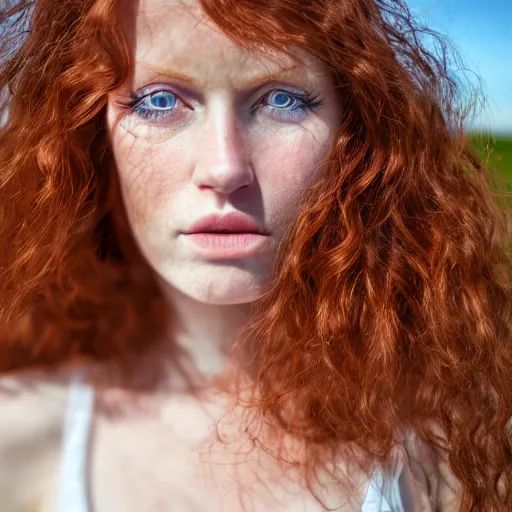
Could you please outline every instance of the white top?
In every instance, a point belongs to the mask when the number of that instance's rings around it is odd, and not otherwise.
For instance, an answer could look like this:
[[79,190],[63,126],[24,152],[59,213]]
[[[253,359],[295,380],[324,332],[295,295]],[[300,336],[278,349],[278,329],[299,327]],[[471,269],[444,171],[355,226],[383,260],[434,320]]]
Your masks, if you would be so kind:
[[[76,373],[71,382],[64,430],[59,483],[58,506],[58,512],[90,512],[87,489],[87,459],[89,435],[94,409],[94,392],[93,388],[84,384],[82,373]],[[398,481],[402,470],[402,465],[398,465],[395,475],[385,475],[378,468],[373,474],[360,512],[405,512]]]

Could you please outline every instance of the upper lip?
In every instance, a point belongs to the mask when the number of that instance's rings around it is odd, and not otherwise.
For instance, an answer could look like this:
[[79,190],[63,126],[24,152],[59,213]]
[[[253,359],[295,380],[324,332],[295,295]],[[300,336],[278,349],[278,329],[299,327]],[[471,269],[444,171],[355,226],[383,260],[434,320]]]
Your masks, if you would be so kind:
[[211,214],[201,218],[194,222],[186,232],[188,234],[204,232],[222,232],[222,231],[238,233],[255,233],[263,235],[269,235],[268,231],[264,229],[261,225],[249,216],[235,212],[222,215],[216,214]]

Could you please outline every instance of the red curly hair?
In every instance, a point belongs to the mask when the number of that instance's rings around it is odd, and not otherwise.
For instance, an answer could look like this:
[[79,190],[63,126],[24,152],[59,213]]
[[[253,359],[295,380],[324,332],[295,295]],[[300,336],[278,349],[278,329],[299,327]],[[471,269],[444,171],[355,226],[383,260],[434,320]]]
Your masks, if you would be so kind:
[[[307,481],[327,465],[328,455],[351,443],[385,466],[398,432],[410,431],[441,454],[461,486],[460,512],[512,511],[512,459],[509,420],[512,415],[511,259],[508,253],[510,198],[503,184],[471,147],[463,128],[478,96],[467,96],[451,70],[456,53],[444,38],[415,22],[402,0],[199,0],[204,12],[232,41],[254,51],[269,50],[283,52],[295,45],[318,57],[332,74],[344,106],[336,141],[325,161],[327,172],[308,192],[300,212],[283,243],[267,293],[254,304],[253,313],[233,351],[250,348],[254,356],[241,373],[253,383],[249,389],[238,389],[247,411],[305,442]],[[22,0],[1,12],[0,83],[3,125],[0,132],[0,368],[4,373],[39,366],[48,368],[81,357],[96,361],[129,360],[143,353],[166,331],[169,315],[153,274],[131,237],[112,164],[104,122],[107,95],[125,80],[132,65],[130,51],[118,24],[116,0]],[[438,51],[429,50],[425,37],[430,37]]]

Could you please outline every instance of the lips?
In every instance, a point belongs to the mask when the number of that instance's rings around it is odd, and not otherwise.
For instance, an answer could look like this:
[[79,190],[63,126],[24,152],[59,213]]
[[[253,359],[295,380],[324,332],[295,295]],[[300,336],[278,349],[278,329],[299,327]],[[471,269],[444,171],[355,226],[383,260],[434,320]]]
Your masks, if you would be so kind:
[[232,212],[225,215],[213,214],[208,215],[199,219],[190,226],[185,232],[186,234],[201,233],[238,234],[249,233],[264,235],[269,235],[269,232],[260,224],[249,216],[236,212]]

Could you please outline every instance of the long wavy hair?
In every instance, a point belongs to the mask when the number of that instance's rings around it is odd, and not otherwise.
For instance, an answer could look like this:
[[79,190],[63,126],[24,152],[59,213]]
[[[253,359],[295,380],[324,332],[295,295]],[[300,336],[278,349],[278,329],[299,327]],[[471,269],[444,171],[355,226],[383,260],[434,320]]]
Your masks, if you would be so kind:
[[[458,56],[447,40],[414,20],[402,0],[199,0],[205,15],[236,43],[251,50],[284,52],[298,46],[322,60],[333,77],[343,105],[337,138],[325,160],[327,171],[306,194],[300,211],[283,242],[267,292],[254,304],[253,313],[233,352],[251,348],[252,360],[233,376],[251,386],[237,389],[253,419],[270,424],[304,442],[306,482],[328,466],[329,454],[352,444],[385,466],[399,432],[411,432],[438,452],[460,484],[460,512],[512,511],[512,455],[508,420],[512,416],[511,259],[508,253],[510,198],[505,186],[471,146],[463,128],[478,99],[452,72]],[[1,10],[0,90],[2,100],[0,142],[0,370],[6,372],[59,365],[80,358],[102,362],[134,360],[152,347],[168,328],[169,314],[154,275],[131,237],[112,164],[104,122],[107,95],[127,79],[133,60],[117,21],[117,0],[21,0]]]

